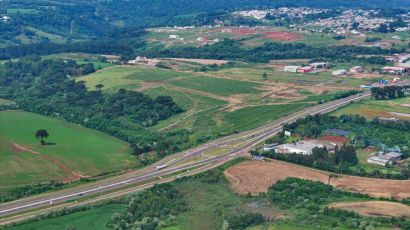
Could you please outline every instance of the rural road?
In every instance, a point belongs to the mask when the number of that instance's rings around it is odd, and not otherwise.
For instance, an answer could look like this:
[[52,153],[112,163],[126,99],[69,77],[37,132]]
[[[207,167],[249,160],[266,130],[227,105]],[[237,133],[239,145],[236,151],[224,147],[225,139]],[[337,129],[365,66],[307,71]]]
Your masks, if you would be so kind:
[[[21,213],[34,212],[42,209],[46,209],[63,203],[81,198],[101,196],[105,193],[127,188],[132,185],[139,186],[143,186],[150,183],[154,179],[169,176],[181,171],[194,169],[207,164],[218,166],[217,162],[223,162],[235,157],[251,148],[262,141],[272,136],[282,129],[282,124],[292,122],[300,118],[311,115],[330,112],[350,103],[362,100],[370,97],[370,91],[345,98],[309,107],[289,115],[276,120],[268,124],[258,128],[218,139],[198,147],[181,152],[168,157],[153,165],[146,168],[95,182],[89,183],[72,188],[51,192],[6,203],[0,204],[0,226],[12,222],[12,217]],[[200,157],[204,152],[220,148],[226,146],[231,146],[231,149],[226,153],[221,154],[202,159]],[[167,167],[161,170],[156,170],[155,167],[166,163]],[[206,169],[211,169],[211,166]],[[195,159],[199,157],[199,160]]]

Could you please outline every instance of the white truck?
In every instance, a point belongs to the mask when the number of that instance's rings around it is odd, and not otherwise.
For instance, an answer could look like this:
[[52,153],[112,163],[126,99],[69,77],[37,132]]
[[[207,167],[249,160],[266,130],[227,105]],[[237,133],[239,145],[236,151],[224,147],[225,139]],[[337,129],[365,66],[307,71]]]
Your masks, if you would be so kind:
[[169,165],[165,164],[160,165],[156,166],[156,170],[160,170],[165,168]]

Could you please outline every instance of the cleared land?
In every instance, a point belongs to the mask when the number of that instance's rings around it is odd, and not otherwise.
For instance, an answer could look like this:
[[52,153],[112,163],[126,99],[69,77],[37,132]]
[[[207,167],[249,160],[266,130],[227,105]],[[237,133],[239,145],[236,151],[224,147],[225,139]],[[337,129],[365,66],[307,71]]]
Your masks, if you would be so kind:
[[[229,168],[225,171],[225,174],[232,183],[233,188],[239,193],[247,194],[245,193],[258,194],[262,192],[267,192],[268,188],[280,180],[286,179],[288,177],[293,177],[328,183],[330,173],[278,161],[265,162],[257,161],[249,161]],[[340,189],[366,194],[376,197],[393,197],[399,199],[410,197],[410,180],[392,180],[368,178],[350,176],[338,175],[337,177],[330,180],[330,184]]]
[[363,202],[340,202],[331,204],[330,207],[347,210],[356,212],[363,216],[376,217],[382,216],[387,217],[410,217],[410,206],[398,203],[383,201],[367,201]]
[[333,113],[336,115],[347,114],[358,114],[370,119],[377,117],[390,118],[395,118],[405,120],[410,120],[410,106],[408,106],[410,103],[410,97],[405,97],[407,98],[403,98],[391,100],[368,100],[349,105]]
[[[26,112],[10,111],[0,112],[0,144],[1,150],[0,173],[1,177],[0,184],[0,188],[7,188],[24,185],[33,182],[38,182],[52,180],[66,180],[68,175],[67,171],[64,167],[82,176],[95,176],[104,173],[125,169],[136,166],[127,143],[102,133],[56,119]],[[50,136],[47,140],[48,145],[42,146],[34,136],[34,132],[42,127],[49,132]]]

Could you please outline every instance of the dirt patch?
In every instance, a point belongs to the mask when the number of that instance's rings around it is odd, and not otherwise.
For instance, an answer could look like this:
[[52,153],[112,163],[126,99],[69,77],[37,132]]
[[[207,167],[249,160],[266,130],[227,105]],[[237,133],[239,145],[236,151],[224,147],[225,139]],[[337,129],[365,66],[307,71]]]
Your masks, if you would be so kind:
[[14,143],[12,148],[18,152],[27,152],[35,155],[48,160],[57,165],[71,176],[65,180],[63,181],[65,182],[69,182],[78,180],[82,178],[83,176],[74,171],[70,169],[58,160],[50,156],[42,154],[31,149],[27,147]]
[[[229,168],[225,171],[225,174],[232,184],[232,187],[239,193],[245,194],[250,193],[256,195],[262,192],[267,192],[268,188],[280,180],[283,180],[289,177],[293,177],[328,183],[330,173],[278,161],[267,162],[255,161],[248,161]],[[392,180],[368,178],[342,175],[337,175],[339,176],[330,180],[331,185],[344,190],[366,194],[376,197],[393,197],[399,199],[410,197],[410,180]]]
[[209,65],[213,64],[220,65],[225,64],[229,61],[225,60],[221,60],[207,59],[197,59],[179,58],[167,58],[163,60],[171,60],[187,62],[192,62],[201,64],[205,65]]
[[388,217],[410,217],[410,206],[398,203],[382,201],[369,201],[365,202],[347,202],[331,203],[330,207],[347,210],[356,212],[362,216],[377,217],[381,216]]
[[287,99],[292,101],[305,99],[306,97],[300,94],[297,90],[283,84],[276,84],[278,85],[271,86],[267,85],[257,88],[264,91],[266,91],[262,93],[262,97],[265,98],[276,98]]
[[272,40],[289,41],[295,41],[303,39],[303,36],[299,34],[289,32],[279,31],[270,31],[272,32],[267,32],[262,38],[270,39]]

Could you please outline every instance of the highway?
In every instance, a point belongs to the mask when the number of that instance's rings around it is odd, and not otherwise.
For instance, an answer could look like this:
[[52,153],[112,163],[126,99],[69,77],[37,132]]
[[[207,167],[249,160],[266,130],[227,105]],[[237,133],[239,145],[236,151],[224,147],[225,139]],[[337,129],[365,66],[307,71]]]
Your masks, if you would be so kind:
[[[7,218],[9,219],[18,214],[32,211],[34,213],[39,210],[49,208],[73,200],[99,196],[108,193],[128,188],[132,185],[139,186],[143,186],[149,184],[154,179],[172,175],[182,171],[193,170],[204,165],[208,165],[207,170],[218,166],[218,163],[225,162],[240,155],[245,153],[254,146],[272,136],[282,129],[283,123],[289,123],[309,115],[331,112],[347,104],[362,100],[370,97],[370,92],[363,93],[344,98],[318,105],[314,105],[255,129],[225,137],[219,139],[168,157],[155,164],[148,167],[121,175],[82,185],[67,189],[51,192],[6,203],[0,204],[0,225],[6,223],[1,220]],[[207,157],[202,156],[204,152],[214,150],[223,147],[230,147],[229,150],[218,155]],[[167,164],[166,168],[157,171],[155,167],[162,164]]]

